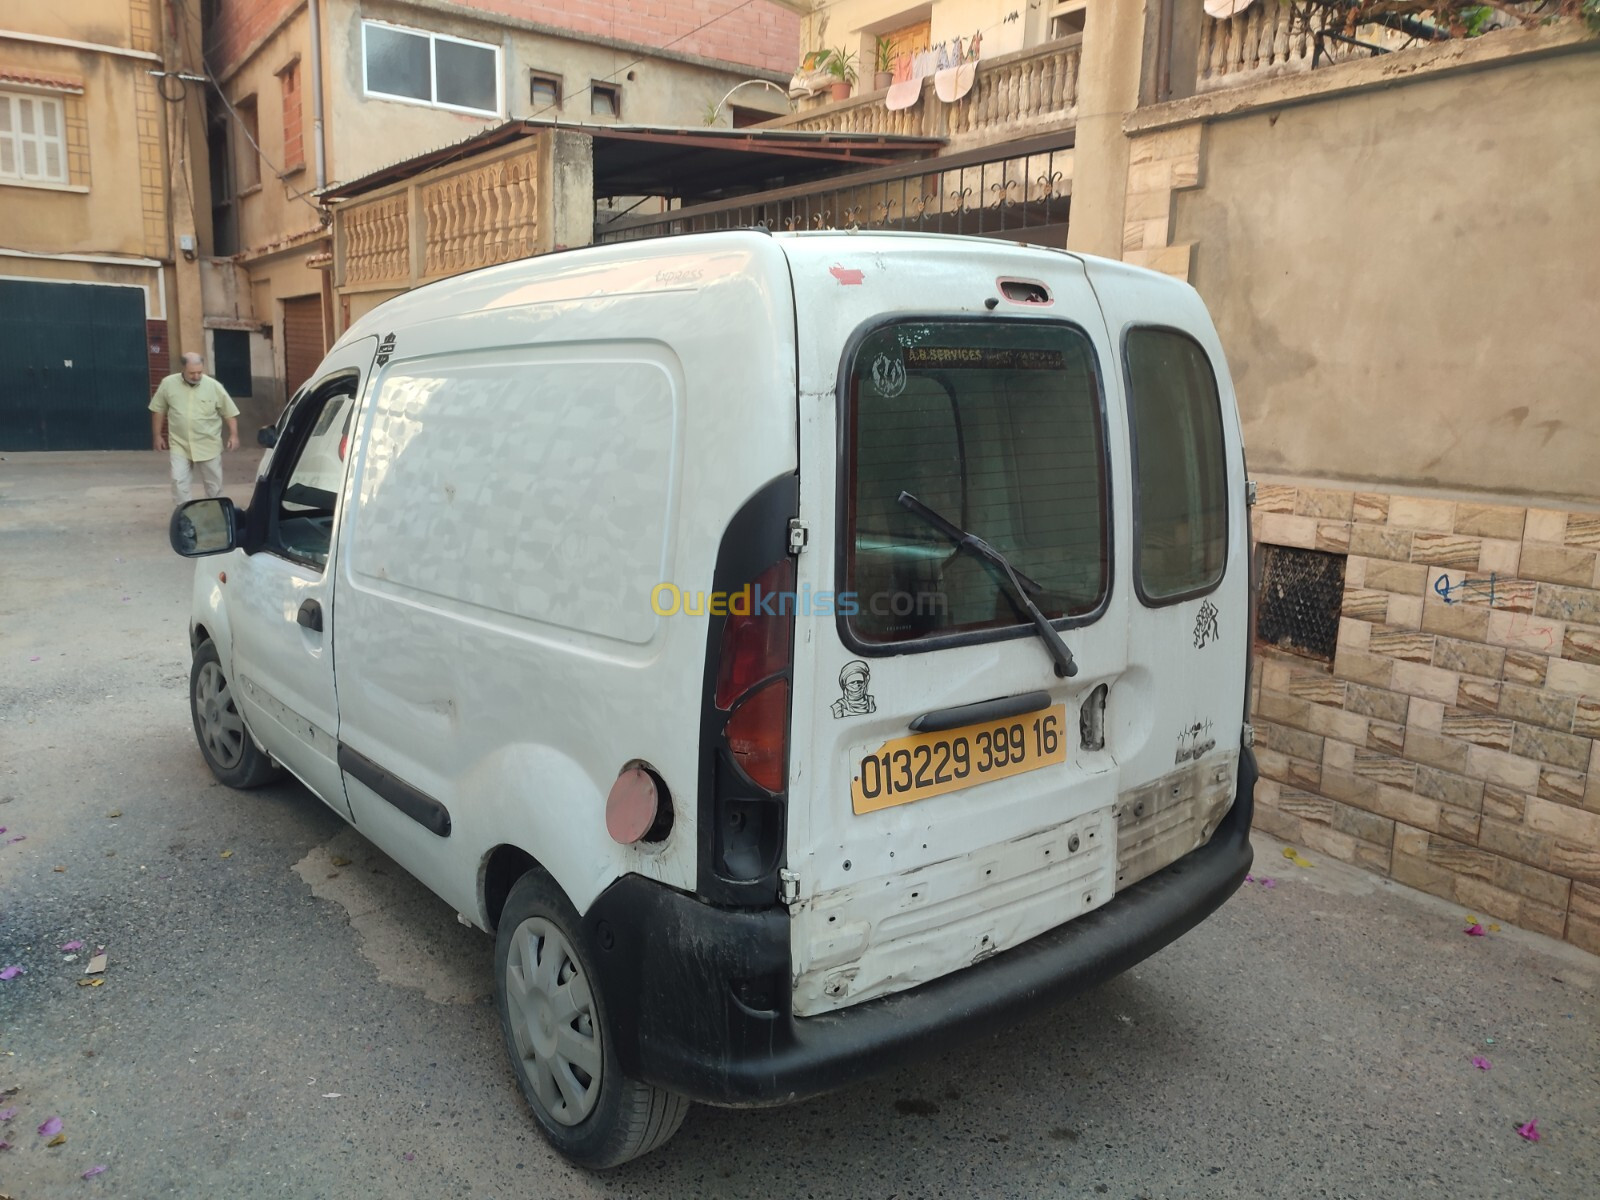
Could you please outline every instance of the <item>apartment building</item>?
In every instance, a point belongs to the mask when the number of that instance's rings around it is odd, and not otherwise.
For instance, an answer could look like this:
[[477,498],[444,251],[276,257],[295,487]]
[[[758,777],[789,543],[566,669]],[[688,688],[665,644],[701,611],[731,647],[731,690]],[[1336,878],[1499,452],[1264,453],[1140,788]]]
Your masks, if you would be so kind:
[[172,370],[181,350],[200,346],[202,307],[198,260],[208,245],[207,173],[200,77],[200,23],[192,9],[158,0],[83,0],[70,5],[12,4],[0,18],[0,450],[132,449],[149,446],[148,400],[155,381]]
[[456,144],[510,119],[535,116],[600,125],[675,123],[696,128],[737,106],[744,120],[760,119],[788,109],[777,88],[738,85],[788,80],[800,18],[766,0],[665,3],[641,9],[613,0],[570,5],[507,0],[206,0],[207,67],[218,84],[207,119],[212,160],[210,217],[216,231],[216,284],[209,292],[208,322],[224,341],[239,343],[252,366],[251,402],[269,411],[307,377],[345,314],[337,313],[330,281],[331,235],[317,197],[320,190],[398,161]]

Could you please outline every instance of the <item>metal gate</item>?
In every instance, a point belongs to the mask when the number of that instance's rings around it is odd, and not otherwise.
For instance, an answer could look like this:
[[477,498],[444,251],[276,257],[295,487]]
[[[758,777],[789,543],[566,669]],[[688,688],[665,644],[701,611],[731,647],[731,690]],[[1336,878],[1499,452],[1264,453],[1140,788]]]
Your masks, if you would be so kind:
[[926,231],[1006,238],[1065,248],[1070,211],[1075,135],[1070,131],[840,176],[834,179],[706,203],[646,216],[625,216],[596,224],[595,242],[615,242],[712,230],[762,227],[772,230],[869,229]]
[[147,449],[150,445],[149,401],[151,393],[145,334],[145,291],[140,287],[33,281],[0,280],[0,451]]
[[319,296],[284,299],[283,308],[286,399],[292,397],[298,388],[314,374],[325,353],[321,300]]

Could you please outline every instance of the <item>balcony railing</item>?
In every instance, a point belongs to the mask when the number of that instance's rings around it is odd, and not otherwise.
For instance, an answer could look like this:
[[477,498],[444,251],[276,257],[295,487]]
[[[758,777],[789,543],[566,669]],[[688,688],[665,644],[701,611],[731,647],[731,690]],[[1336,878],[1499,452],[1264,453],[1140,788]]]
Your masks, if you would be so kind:
[[[1197,92],[1204,93],[1246,85],[1265,79],[1385,54],[1432,42],[1453,40],[1451,33],[1407,16],[1388,17],[1385,24],[1362,24],[1350,30],[1336,19],[1330,21],[1323,10],[1285,0],[1260,0],[1241,13],[1225,19],[1202,18],[1197,59]],[[1533,0],[1513,0],[1492,14],[1489,28],[1510,27],[1539,16],[1544,8]]]
[[1076,122],[1082,35],[1074,35],[1041,46],[980,61],[972,88],[961,100],[949,104],[937,98],[932,77],[925,78],[921,98],[910,107],[892,112],[887,109],[885,91],[872,92],[766,123],[765,127],[811,131],[864,132],[948,139],[955,147],[974,146],[1070,127]]

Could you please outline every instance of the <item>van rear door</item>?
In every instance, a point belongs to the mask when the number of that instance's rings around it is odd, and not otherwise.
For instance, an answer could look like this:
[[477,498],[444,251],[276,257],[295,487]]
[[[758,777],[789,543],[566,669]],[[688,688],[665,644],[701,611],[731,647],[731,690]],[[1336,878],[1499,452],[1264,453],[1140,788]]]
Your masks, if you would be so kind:
[[[1127,681],[1128,588],[1114,585],[1113,565],[1127,539],[1125,428],[1105,326],[1080,262],[1069,257],[921,245],[914,259],[881,255],[848,306],[834,294],[807,303],[808,270],[796,262],[797,303],[821,328],[800,344],[833,349],[801,372],[801,511],[811,539],[800,560],[788,832],[795,1012],[812,1015],[906,988],[984,959],[1106,902],[1115,893],[1118,760],[1107,743],[1102,701],[1110,691],[1148,688],[1148,680]],[[1049,289],[1049,310],[983,309],[999,277],[1022,269]],[[919,313],[928,296],[944,297],[950,311],[873,320],[870,312]],[[1076,673],[1064,675],[1063,641]]]
[[1197,292],[1150,273],[1095,260],[1089,274],[1111,334],[1116,373],[1126,396],[1132,465],[1133,546],[1121,575],[1132,583],[1129,626],[1130,676],[1159,680],[1161,685],[1139,694],[1135,712],[1114,692],[1110,715],[1123,783],[1119,811],[1119,888],[1131,886],[1207,840],[1235,798],[1249,652],[1250,549],[1244,460],[1236,404],[1219,338]]

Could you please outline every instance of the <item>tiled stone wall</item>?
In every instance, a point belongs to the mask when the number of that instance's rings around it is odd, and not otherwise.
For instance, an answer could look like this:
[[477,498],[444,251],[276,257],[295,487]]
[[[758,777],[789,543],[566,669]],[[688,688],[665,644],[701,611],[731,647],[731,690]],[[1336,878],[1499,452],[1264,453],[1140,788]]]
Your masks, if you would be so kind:
[[1273,835],[1460,903],[1466,909],[1558,937],[1600,954],[1600,514],[1261,482],[1253,521],[1259,542],[1348,554],[1337,654],[1332,666],[1264,648],[1258,660],[1253,718],[1263,778],[1258,793],[1257,825]]

